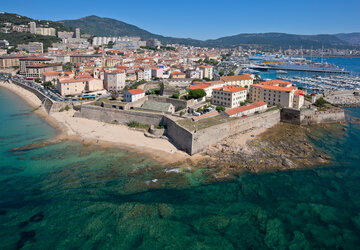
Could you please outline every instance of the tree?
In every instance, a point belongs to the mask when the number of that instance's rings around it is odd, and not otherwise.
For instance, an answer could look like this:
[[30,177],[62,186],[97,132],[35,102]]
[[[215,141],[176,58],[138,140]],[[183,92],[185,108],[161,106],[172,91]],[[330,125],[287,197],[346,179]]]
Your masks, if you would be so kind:
[[220,71],[219,74],[221,76],[223,76],[225,74],[224,71]]
[[179,93],[175,93],[170,97],[174,99],[179,99]]
[[51,82],[52,81],[46,81],[48,82],[44,82],[43,85],[45,88],[53,88],[53,86]]
[[202,82],[202,79],[196,78],[192,80],[192,83],[197,82]]
[[248,85],[243,86],[247,89],[248,87]]
[[119,96],[119,93],[117,91],[113,91],[111,94],[111,98],[112,100],[116,100]]
[[322,107],[327,103],[323,97],[320,97],[320,98],[316,100],[315,105],[319,107]]
[[41,79],[39,78],[35,78],[34,81],[38,83],[40,83]]
[[72,63],[68,62],[64,65],[63,66],[63,70],[66,71],[72,71],[74,66]]
[[235,75],[233,71],[231,72],[226,76],[234,76]]
[[192,89],[194,90],[190,90],[188,95],[189,97],[189,99],[198,99],[203,97],[206,96],[206,92],[202,89]]
[[220,105],[221,106],[217,106],[216,109],[216,111],[221,112],[221,111],[225,111],[227,109],[225,107]]

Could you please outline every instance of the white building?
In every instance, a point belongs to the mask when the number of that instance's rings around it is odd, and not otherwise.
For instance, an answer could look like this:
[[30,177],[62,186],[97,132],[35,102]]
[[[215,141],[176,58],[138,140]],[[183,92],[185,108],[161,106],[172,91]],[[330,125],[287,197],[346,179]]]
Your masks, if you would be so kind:
[[234,85],[243,86],[241,87],[249,86],[253,84],[253,79],[251,75],[249,74],[241,74],[243,75],[225,76],[221,77],[220,79],[227,85]]
[[121,70],[117,70],[115,71],[105,71],[104,78],[104,88],[108,91],[119,91],[125,88],[126,84],[126,76],[125,71]]
[[238,117],[247,116],[255,113],[256,112],[264,112],[267,108],[267,103],[263,101],[259,101],[259,102],[252,103],[246,106],[242,106],[230,109],[227,110],[223,112],[223,114],[229,117]]
[[150,68],[144,68],[143,71],[143,75],[144,73],[143,79],[146,81],[150,81],[152,77],[152,69]]
[[260,101],[264,101],[270,106],[278,105],[282,107],[291,108],[295,108],[300,109],[304,104],[304,97],[303,92],[289,82],[276,80],[271,80],[273,81],[268,81],[257,84],[252,85],[249,92],[249,96],[251,101],[256,102]]
[[246,100],[247,92],[246,88],[236,85],[229,85],[219,88],[213,89],[212,96],[212,104],[217,105],[219,105],[232,108],[237,107],[241,105],[241,102],[243,102]]
[[134,90],[129,90],[124,93],[124,102],[134,102],[144,97],[145,95],[145,94],[144,90],[140,89],[132,89]]

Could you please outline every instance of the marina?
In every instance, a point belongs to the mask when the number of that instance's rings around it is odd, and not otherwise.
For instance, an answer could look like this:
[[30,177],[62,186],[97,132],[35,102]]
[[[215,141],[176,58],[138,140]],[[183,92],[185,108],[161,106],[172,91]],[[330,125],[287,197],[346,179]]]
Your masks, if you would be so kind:
[[281,75],[283,76],[277,76],[277,79],[288,81],[292,82],[298,85],[307,89],[316,89],[320,92],[331,90],[337,90],[341,89],[345,90],[356,89],[360,89],[360,77],[356,76],[346,75],[335,75],[325,76],[305,77],[295,76],[291,77]]

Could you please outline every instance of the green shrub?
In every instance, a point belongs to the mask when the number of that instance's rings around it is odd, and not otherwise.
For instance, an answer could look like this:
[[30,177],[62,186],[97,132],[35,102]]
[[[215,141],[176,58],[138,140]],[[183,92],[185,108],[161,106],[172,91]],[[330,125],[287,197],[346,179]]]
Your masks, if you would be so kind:
[[188,95],[190,99],[198,99],[203,97],[206,96],[206,92],[202,89],[193,89],[191,90],[190,90]]
[[317,99],[315,103],[316,106],[321,107],[322,107],[327,103],[323,97],[321,97]]
[[179,95],[180,97],[179,93],[175,93],[170,97],[174,99],[179,99]]
[[221,111],[225,111],[227,109],[225,107],[220,105],[221,106],[217,106],[216,109],[216,111],[221,112]]
[[137,121],[132,121],[127,124],[129,127],[136,128],[148,129],[149,127],[149,125],[136,122]]

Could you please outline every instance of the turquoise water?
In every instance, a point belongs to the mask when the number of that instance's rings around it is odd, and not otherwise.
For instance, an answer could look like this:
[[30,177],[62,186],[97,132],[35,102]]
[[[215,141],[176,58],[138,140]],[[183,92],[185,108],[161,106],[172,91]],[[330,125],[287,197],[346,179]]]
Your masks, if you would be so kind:
[[[302,170],[242,175],[231,181],[209,183],[206,169],[191,173],[185,167],[181,173],[163,171],[175,166],[165,166],[142,155],[116,149],[105,149],[73,142],[66,142],[44,147],[20,151],[10,151],[14,148],[53,137],[57,132],[43,121],[20,99],[0,87],[0,123],[0,249],[193,249],[357,249],[360,243],[360,125],[355,123],[347,125],[345,135],[339,138],[326,133],[315,144],[334,157],[333,166]],[[360,108],[346,109],[349,117],[360,117]]]

